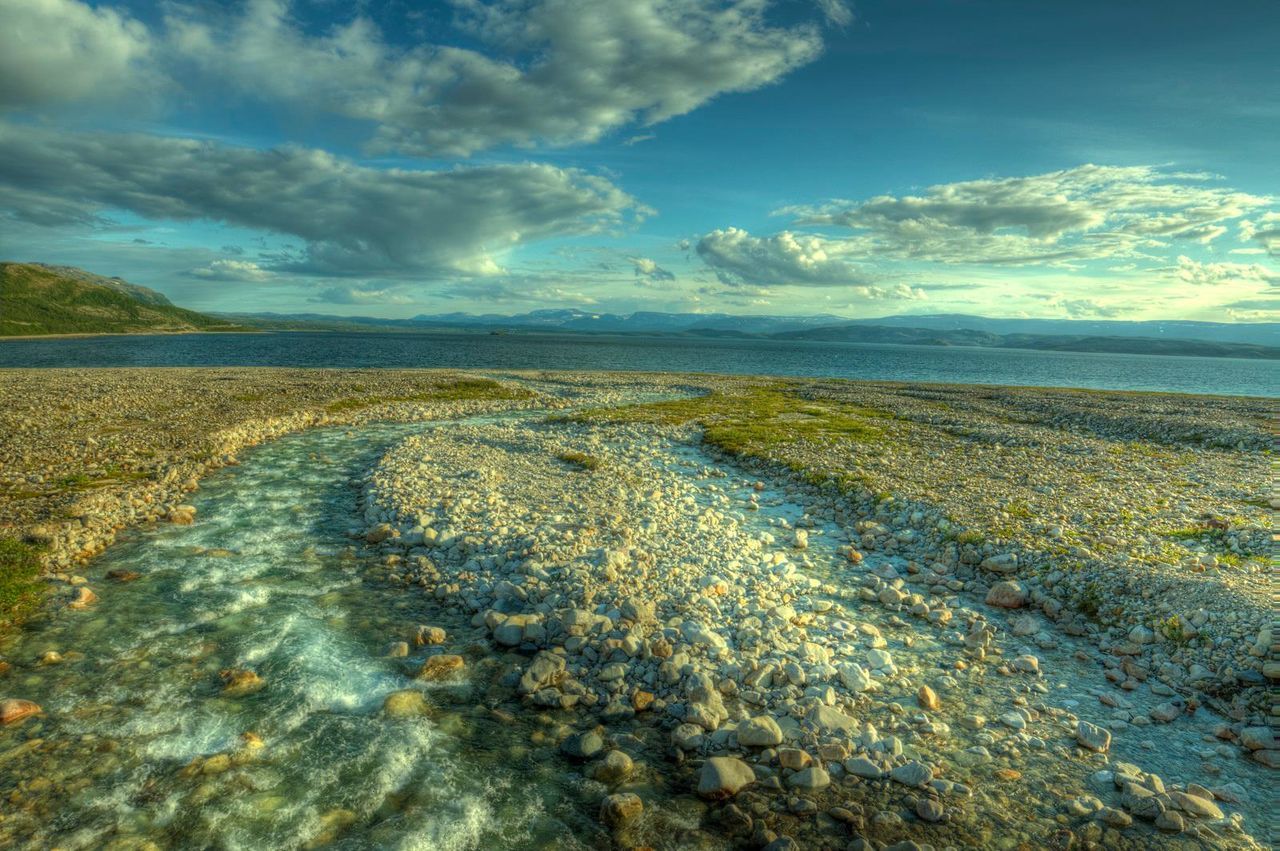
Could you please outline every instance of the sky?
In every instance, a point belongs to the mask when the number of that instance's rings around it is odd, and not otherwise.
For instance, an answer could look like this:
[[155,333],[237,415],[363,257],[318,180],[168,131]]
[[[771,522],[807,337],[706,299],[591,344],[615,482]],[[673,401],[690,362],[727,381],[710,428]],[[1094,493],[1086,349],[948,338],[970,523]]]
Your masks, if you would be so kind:
[[1272,0],[1045,0],[448,0],[246,0],[171,2],[0,0],[0,259],[72,265],[148,286],[195,310],[397,316],[459,311],[509,314],[544,308],[866,316],[912,313],[1100,319],[1280,320],[1280,4]]

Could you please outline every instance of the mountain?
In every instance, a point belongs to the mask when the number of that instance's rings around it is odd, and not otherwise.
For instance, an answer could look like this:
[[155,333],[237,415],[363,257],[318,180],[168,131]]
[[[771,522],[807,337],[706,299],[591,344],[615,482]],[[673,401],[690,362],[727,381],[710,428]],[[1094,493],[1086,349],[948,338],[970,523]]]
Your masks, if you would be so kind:
[[848,324],[890,326],[949,331],[971,330],[1003,335],[1018,334],[1179,339],[1188,339],[1237,343],[1252,343],[1267,346],[1280,346],[1280,323],[1223,323],[1187,320],[1157,320],[1141,321],[986,317],[966,314],[908,314],[856,320],[845,320]]
[[70,333],[103,333],[214,330],[240,330],[225,320],[176,307],[162,294],[117,278],[106,278],[77,268],[33,263],[0,262],[0,336],[36,335]]
[[1216,340],[1109,336],[1082,334],[1000,334],[967,328],[943,329],[902,327],[868,324],[843,324],[770,335],[772,339],[802,340],[834,342],[874,343],[1026,349],[1041,350],[1264,359],[1280,359],[1280,348],[1250,343],[1221,342]]

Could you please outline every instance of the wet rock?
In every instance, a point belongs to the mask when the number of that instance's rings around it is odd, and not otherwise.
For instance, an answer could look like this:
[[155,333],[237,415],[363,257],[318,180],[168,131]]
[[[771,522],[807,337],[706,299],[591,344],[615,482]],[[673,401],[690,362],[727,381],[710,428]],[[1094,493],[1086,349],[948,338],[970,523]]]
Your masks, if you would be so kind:
[[189,525],[193,523],[196,513],[196,507],[184,504],[175,506],[167,512],[166,519],[171,523],[182,525]]
[[918,691],[917,696],[917,701],[921,708],[931,711],[937,711],[940,707],[940,703],[936,693],[927,685],[922,685]]
[[120,568],[107,571],[106,578],[115,581],[123,583],[134,581],[140,578],[142,574],[137,571]]
[[586,760],[595,756],[603,750],[604,744],[602,736],[596,730],[590,730],[571,735],[561,743],[560,749],[565,755],[578,760]]
[[421,716],[429,714],[431,708],[425,696],[419,691],[408,689],[389,693],[383,702],[383,711],[390,718],[407,718]]
[[924,821],[934,823],[941,821],[944,815],[944,808],[942,804],[936,800],[927,797],[923,797],[917,800],[916,811],[917,815]]
[[77,588],[75,595],[69,604],[69,608],[80,610],[86,609],[98,601],[98,596],[87,586],[82,585]]
[[266,681],[251,669],[237,669],[226,669],[220,672],[220,677],[223,683],[222,694],[228,697],[241,697],[258,691],[266,686]]
[[35,715],[41,714],[43,710],[39,705],[29,700],[12,698],[0,700],[0,725],[6,725],[13,724]]
[[453,679],[461,675],[465,669],[465,660],[461,656],[453,654],[441,654],[427,658],[416,675],[419,680],[432,681],[443,681]]
[[1174,790],[1167,793],[1175,806],[1179,809],[1197,818],[1220,819],[1224,817],[1222,810],[1211,801],[1197,796],[1187,794],[1183,792]]
[[1251,751],[1270,750],[1280,748],[1274,733],[1270,727],[1255,726],[1242,728],[1239,734],[1240,745]]
[[620,750],[613,750],[606,754],[603,759],[594,765],[591,772],[592,778],[604,784],[612,786],[623,782],[629,778],[634,768],[632,759],[624,752]]
[[700,772],[697,789],[698,795],[709,800],[723,799],[735,795],[742,789],[756,782],[756,777],[750,765],[735,757],[712,757],[705,762]]
[[366,542],[370,544],[378,544],[387,540],[393,536],[394,530],[390,524],[386,523],[382,523],[369,530],[365,536]]
[[1154,822],[1154,826],[1161,831],[1175,833],[1185,830],[1185,822],[1182,816],[1177,812],[1172,810],[1168,810],[1159,814]]
[[601,804],[600,819],[606,826],[615,829],[622,828],[638,819],[644,811],[643,803],[640,797],[633,793],[618,793],[607,796]]
[[423,625],[419,625],[414,635],[414,643],[418,646],[427,646],[443,644],[446,640],[447,636],[446,630],[438,626]]

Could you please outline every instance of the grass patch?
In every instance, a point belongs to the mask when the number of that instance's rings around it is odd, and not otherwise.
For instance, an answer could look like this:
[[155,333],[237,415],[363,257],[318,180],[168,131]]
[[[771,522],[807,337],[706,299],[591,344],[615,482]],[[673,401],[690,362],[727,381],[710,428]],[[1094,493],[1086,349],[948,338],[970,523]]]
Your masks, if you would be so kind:
[[39,578],[41,567],[37,548],[12,537],[1,537],[0,542],[0,628],[10,628],[22,622],[34,612],[43,594],[43,588]]
[[556,455],[557,459],[567,464],[573,465],[582,470],[589,471],[597,470],[601,466],[601,462],[597,457],[575,450],[562,451]]
[[55,481],[55,485],[60,489],[80,488],[89,485],[93,480],[88,474],[81,472],[60,477]]
[[985,542],[985,535],[975,530],[966,530],[959,533],[955,536],[955,541],[959,544],[980,545]]
[[393,396],[383,396],[353,397],[336,400],[326,405],[326,410],[334,413],[361,409],[387,403],[464,401],[471,400],[508,400],[529,398],[536,394],[522,388],[510,387],[488,379],[461,379],[444,383],[418,393]]
[[875,421],[893,418],[891,412],[827,400],[816,401],[802,397],[785,384],[771,384],[740,391],[716,391],[704,396],[613,408],[588,409],[571,416],[573,420],[667,424],[674,425],[692,423],[702,427],[704,442],[732,455],[768,457],[771,449],[793,442],[816,442],[832,440],[873,441],[883,436],[884,431]]

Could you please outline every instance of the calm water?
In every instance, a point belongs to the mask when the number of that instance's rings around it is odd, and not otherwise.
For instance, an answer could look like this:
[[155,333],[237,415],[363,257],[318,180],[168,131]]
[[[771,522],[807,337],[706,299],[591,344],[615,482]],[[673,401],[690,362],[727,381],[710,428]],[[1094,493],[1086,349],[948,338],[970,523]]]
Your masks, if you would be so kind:
[[843,343],[544,334],[512,335],[433,333],[342,333],[294,332],[254,334],[160,335],[0,341],[0,367],[165,366],[243,366],[532,369],[676,371],[833,377],[864,379],[1074,387],[1263,396],[1274,396],[1280,377],[1280,363],[1256,360]]

